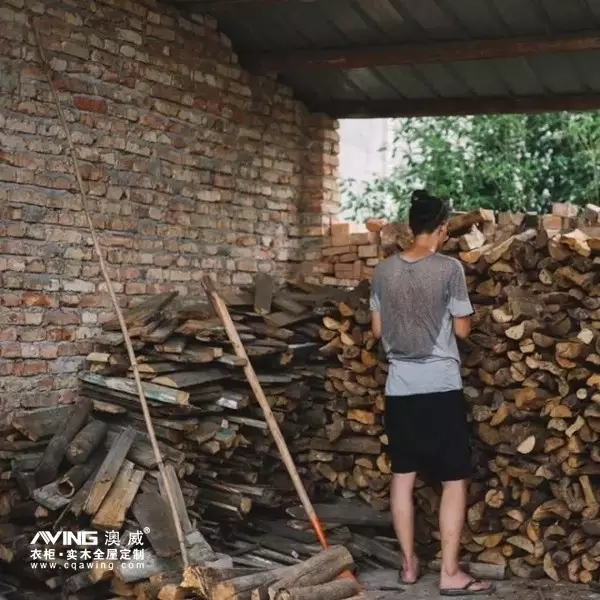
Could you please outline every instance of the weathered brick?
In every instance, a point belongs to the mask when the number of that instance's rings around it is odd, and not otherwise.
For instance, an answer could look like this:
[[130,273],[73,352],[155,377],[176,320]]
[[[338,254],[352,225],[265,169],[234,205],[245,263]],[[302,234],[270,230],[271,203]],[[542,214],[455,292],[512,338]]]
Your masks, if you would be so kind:
[[39,344],[40,352],[40,358],[50,360],[54,359],[58,357],[58,345],[53,343],[45,343]]
[[359,253],[353,252],[351,253],[343,254],[336,257],[338,262],[345,263],[351,263],[358,259],[360,255]]
[[[14,365],[13,361],[4,359],[0,359],[0,377],[5,377],[11,374],[13,369],[13,365]],[[0,397],[0,404],[2,404],[1,395]]]
[[17,358],[21,357],[21,344],[15,341],[10,341],[6,342],[0,342],[0,358]]
[[54,373],[75,373],[83,366],[84,358],[82,357],[59,357],[51,364],[51,368],[50,370]]
[[379,252],[379,247],[375,245],[368,245],[364,246],[358,246],[358,254],[359,258],[374,258],[378,256]]
[[53,300],[49,295],[45,294],[30,292],[24,292],[21,298],[21,301],[23,305],[29,308],[34,307],[50,307],[54,304]]

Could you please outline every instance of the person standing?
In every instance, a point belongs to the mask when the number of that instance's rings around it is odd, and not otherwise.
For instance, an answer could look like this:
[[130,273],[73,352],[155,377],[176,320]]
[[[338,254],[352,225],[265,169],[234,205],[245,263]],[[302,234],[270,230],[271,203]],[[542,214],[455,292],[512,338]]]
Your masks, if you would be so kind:
[[415,238],[411,247],[386,259],[375,268],[371,288],[372,330],[376,338],[380,338],[389,363],[385,394],[385,425],[392,470],[391,509],[394,527],[403,555],[400,577],[405,584],[415,583],[419,576],[419,562],[414,549],[414,519],[413,490],[417,473],[441,482],[443,487],[439,518],[442,552],[440,594],[446,596],[484,595],[493,592],[492,584],[472,578],[459,569],[460,540],[466,515],[467,481],[471,475],[471,460],[466,402],[463,394],[457,338],[465,338],[470,334],[472,309],[463,268],[458,260],[439,253],[447,237],[449,210],[447,203],[423,190],[413,192],[409,214],[409,225]]

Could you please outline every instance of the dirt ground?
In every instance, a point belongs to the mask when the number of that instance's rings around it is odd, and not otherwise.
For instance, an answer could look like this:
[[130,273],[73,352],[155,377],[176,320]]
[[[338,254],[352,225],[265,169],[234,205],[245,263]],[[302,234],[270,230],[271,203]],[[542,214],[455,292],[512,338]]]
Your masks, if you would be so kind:
[[[600,600],[600,594],[593,592],[586,586],[559,584],[549,581],[539,581],[527,582],[520,580],[509,580],[496,583],[496,592],[486,598],[493,600],[568,600]],[[412,586],[404,586],[398,583],[397,571],[385,569],[368,572],[364,572],[359,578],[370,600],[393,600],[397,598],[404,598],[408,600],[429,600],[441,598],[437,588],[438,578],[434,575],[426,575],[416,584]],[[483,599],[487,596],[478,596]]]

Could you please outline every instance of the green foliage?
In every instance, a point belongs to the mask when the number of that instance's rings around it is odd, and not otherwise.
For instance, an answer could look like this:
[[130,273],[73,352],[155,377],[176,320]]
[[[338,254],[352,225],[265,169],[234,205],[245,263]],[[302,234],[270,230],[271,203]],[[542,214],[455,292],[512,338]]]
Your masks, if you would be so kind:
[[546,212],[552,202],[570,202],[581,205],[591,202],[596,203],[600,195],[600,112],[584,113],[558,113],[534,115],[491,115],[487,116],[398,119],[394,121],[393,161],[396,166],[390,174],[363,185],[351,180],[342,183],[342,209],[349,219],[360,222],[370,217],[404,219],[412,190],[424,187],[434,194],[451,199],[454,210],[469,210],[479,207],[515,212]]

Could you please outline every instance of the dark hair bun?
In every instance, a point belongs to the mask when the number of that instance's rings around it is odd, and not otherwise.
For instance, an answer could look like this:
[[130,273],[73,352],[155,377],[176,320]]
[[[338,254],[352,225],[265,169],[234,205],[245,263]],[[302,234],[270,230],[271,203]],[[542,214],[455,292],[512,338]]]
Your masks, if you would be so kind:
[[422,233],[431,233],[448,218],[449,214],[448,204],[440,198],[429,194],[425,189],[414,190],[411,196],[411,204],[409,212],[409,224],[414,235]]
[[411,196],[411,204],[415,204],[428,202],[431,200],[431,196],[427,192],[426,190],[414,190]]
[[421,219],[427,221],[433,219],[439,214],[442,202],[439,198],[432,196],[425,190],[416,190],[412,193],[411,200],[411,207],[415,212],[419,214]]

